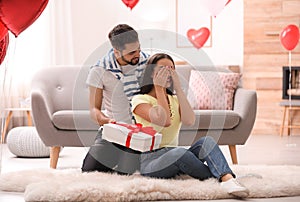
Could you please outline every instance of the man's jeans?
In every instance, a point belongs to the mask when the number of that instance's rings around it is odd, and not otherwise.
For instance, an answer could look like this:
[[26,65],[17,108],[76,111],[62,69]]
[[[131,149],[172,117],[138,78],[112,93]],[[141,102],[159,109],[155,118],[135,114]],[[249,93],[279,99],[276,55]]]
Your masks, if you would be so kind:
[[95,141],[95,144],[91,146],[83,162],[82,169],[83,172],[97,171],[104,172],[116,172],[120,174],[132,174],[139,170],[140,164],[140,154],[141,152],[133,150],[117,144],[109,142],[103,139],[102,138],[102,129],[98,131]]
[[209,137],[202,137],[188,149],[182,148],[181,147],[171,148],[171,147],[159,149],[155,151],[142,153],[141,158],[141,166],[140,171],[142,175],[147,176],[162,178],[171,178],[177,175],[182,174],[186,174],[197,179],[202,180],[213,177],[220,179],[224,175],[230,173],[235,177],[218,145],[216,143],[213,138]]

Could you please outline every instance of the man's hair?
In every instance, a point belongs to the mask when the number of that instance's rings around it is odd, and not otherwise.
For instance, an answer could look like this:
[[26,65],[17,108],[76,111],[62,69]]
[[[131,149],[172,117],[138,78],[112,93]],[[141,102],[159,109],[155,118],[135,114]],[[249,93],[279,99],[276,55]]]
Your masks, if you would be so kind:
[[138,36],[138,34],[133,28],[126,24],[120,24],[116,26],[109,32],[108,36],[112,46],[116,49],[119,50],[124,50],[126,44],[131,43],[137,42],[139,41]]

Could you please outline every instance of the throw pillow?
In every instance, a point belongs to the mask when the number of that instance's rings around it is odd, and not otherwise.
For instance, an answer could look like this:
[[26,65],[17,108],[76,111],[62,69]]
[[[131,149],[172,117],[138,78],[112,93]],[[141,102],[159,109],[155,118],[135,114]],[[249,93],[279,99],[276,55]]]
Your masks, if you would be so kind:
[[203,71],[191,70],[191,74],[189,82],[188,99],[194,109],[199,109],[214,110],[218,109],[222,110],[226,109],[227,110],[233,110],[233,99],[234,93],[238,85],[241,75],[238,73],[216,72],[210,71]]

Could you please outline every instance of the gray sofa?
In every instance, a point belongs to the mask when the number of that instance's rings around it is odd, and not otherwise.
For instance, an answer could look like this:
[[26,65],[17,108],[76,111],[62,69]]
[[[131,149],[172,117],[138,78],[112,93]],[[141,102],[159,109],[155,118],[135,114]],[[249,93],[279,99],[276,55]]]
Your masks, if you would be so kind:
[[[45,68],[36,73],[32,82],[31,97],[32,112],[34,123],[40,137],[46,146],[51,147],[50,158],[50,168],[56,168],[61,147],[87,147],[93,144],[99,126],[94,123],[89,116],[88,93],[88,87],[85,83],[89,67],[53,67],[51,68]],[[239,87],[235,92],[234,97],[234,106],[233,110],[195,110],[196,117],[196,121],[194,125],[189,127],[183,125],[180,131],[179,145],[183,146],[188,146],[201,137],[207,135],[211,136],[221,145],[228,145],[231,153],[232,162],[237,165],[237,160],[236,145],[243,145],[247,140],[253,127],[255,121],[257,104],[256,92]],[[183,89],[187,92],[190,72],[194,67],[178,65],[176,69],[180,77]],[[199,68],[200,71],[205,71],[212,70],[211,68]],[[225,71],[216,68],[214,71]]]

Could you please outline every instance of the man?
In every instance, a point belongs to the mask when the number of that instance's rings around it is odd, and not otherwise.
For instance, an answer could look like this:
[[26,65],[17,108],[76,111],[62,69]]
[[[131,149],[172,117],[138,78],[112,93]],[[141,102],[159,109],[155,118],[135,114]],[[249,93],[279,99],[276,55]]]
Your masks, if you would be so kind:
[[[87,80],[89,87],[90,116],[101,126],[114,121],[119,121],[129,123],[133,122],[133,118],[130,107],[130,102],[133,94],[139,91],[139,80],[142,76],[148,56],[148,55],[140,50],[140,46],[138,34],[133,28],[125,24],[119,24],[112,29],[108,36],[111,44],[113,48],[91,68]],[[102,138],[102,128],[100,128],[97,135],[95,142],[91,147],[83,162],[82,171],[85,172],[91,171],[116,172],[123,174],[131,174],[139,169],[139,152],[130,149],[107,141]],[[105,114],[101,111],[103,103],[108,114]]]

